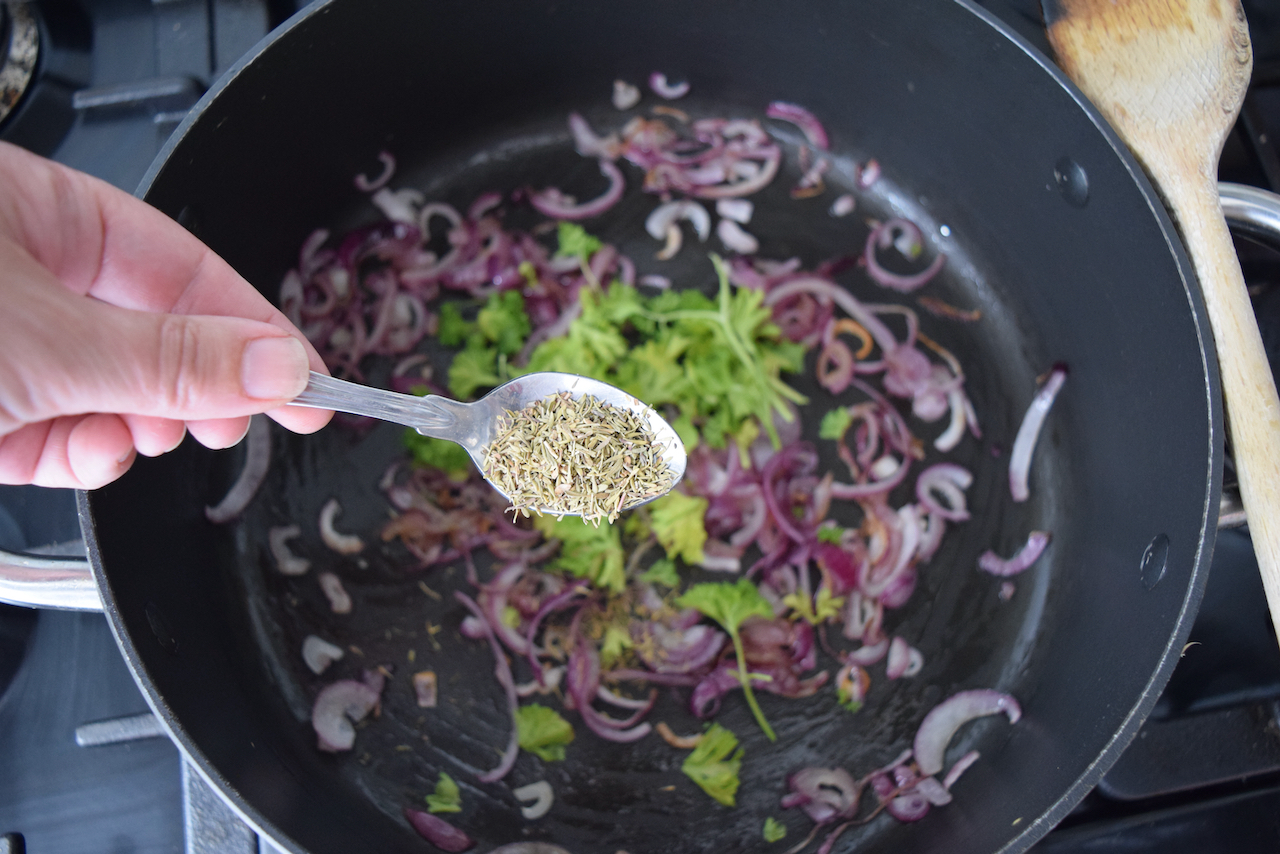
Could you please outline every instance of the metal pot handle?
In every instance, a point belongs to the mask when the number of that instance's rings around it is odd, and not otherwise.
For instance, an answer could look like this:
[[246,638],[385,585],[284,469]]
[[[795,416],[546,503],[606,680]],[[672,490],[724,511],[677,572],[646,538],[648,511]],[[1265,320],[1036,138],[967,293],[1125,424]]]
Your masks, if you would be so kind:
[[30,607],[101,612],[103,608],[99,592],[88,561],[84,556],[83,541],[53,546],[49,551],[78,551],[80,554],[22,554],[0,551],[0,602]]
[[[102,611],[101,599],[87,559],[80,557],[16,554],[0,551],[0,602],[36,607],[69,610]],[[1257,240],[1280,252],[1280,195],[1247,186],[1223,182],[1219,186],[1223,211],[1229,226],[1237,233]]]

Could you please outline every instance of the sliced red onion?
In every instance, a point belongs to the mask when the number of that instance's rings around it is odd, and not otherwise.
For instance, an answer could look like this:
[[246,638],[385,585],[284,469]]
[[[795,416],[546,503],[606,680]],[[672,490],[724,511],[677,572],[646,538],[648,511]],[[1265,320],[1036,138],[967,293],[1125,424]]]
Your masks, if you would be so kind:
[[641,95],[639,88],[620,79],[613,81],[612,103],[617,110],[628,110],[639,102]]
[[[908,671],[912,663],[911,653],[914,649],[904,640],[898,636],[894,636],[889,644],[886,668],[886,676],[890,679],[896,679],[908,675]],[[922,657],[918,660],[922,663]]]
[[655,71],[649,77],[649,86],[656,94],[665,99],[672,100],[680,98],[687,94],[690,90],[690,83],[686,81],[674,84],[669,83],[665,74]]
[[863,702],[870,687],[870,676],[864,668],[852,662],[847,661],[838,672],[836,679],[837,695],[842,703],[856,710]]
[[884,454],[875,460],[869,468],[868,472],[876,481],[884,481],[898,473],[903,465],[903,462],[899,460],[891,454]]
[[758,241],[754,236],[747,232],[736,222],[730,219],[722,218],[717,224],[717,235],[726,248],[737,253],[747,255],[756,253],[760,247]]
[[851,213],[856,209],[856,199],[852,194],[846,193],[837,197],[831,205],[829,212],[832,217],[840,218],[846,216]]
[[603,138],[598,136],[582,116],[576,112],[569,115],[568,121],[577,152],[585,157],[594,157],[611,159],[617,156],[617,149],[618,143],[616,137]]
[[360,721],[379,704],[380,692],[375,686],[352,680],[340,680],[327,686],[320,691],[313,706],[311,721],[318,738],[318,746],[322,751],[337,752],[351,749],[355,739],[355,731],[352,723]]
[[357,189],[363,192],[372,192],[378,190],[388,183],[394,173],[396,166],[396,161],[393,155],[386,151],[382,151],[377,155],[382,165],[382,173],[377,177],[371,180],[363,173],[357,174],[354,179],[354,184]]
[[959,388],[948,390],[947,400],[951,415],[950,421],[947,429],[935,439],[934,444],[936,449],[945,453],[951,451],[956,447],[963,436],[966,425],[966,399],[964,394]]
[[652,691],[648,698],[643,699],[624,697],[600,684],[597,689],[597,698],[623,709],[647,711],[652,708],[657,695]]
[[879,285],[904,293],[916,290],[931,280],[944,266],[946,255],[939,251],[926,268],[914,274],[904,275],[890,272],[881,265],[877,256],[879,250],[896,244],[902,235],[909,235],[917,244],[922,238],[920,230],[913,222],[899,218],[893,218],[871,230],[865,245],[864,256],[868,273]]
[[639,710],[628,720],[617,720],[598,711],[592,704],[598,693],[600,675],[599,658],[595,648],[584,640],[580,640],[568,659],[566,675],[566,692],[587,726],[600,737],[613,742],[628,743],[642,738],[653,729],[648,722],[635,723],[647,712],[647,708]]
[[339,501],[335,498],[330,498],[322,508],[319,519],[319,529],[322,540],[332,550],[344,555],[352,555],[361,552],[365,545],[363,540],[356,535],[342,534],[335,530],[334,523],[336,518],[342,511]]
[[1011,581],[1006,581],[1001,583],[997,595],[1001,602],[1006,602],[1012,599],[1016,591],[1016,585]]
[[490,771],[476,777],[481,782],[495,782],[507,774],[515,764],[519,748],[516,715],[518,700],[509,662],[480,606],[468,596],[460,591],[455,591],[455,596],[467,609],[478,623],[490,645],[495,659],[494,675],[504,690],[509,708],[511,728],[509,742],[498,765]]
[[268,538],[269,546],[279,572],[284,575],[291,576],[303,575],[310,569],[310,560],[293,554],[289,548],[288,541],[300,536],[302,532],[301,527],[295,524],[293,525],[272,527],[268,532]]
[[1051,533],[1043,531],[1032,531],[1025,543],[1015,555],[1008,559],[1001,558],[993,550],[987,550],[978,557],[978,567],[985,571],[996,576],[1006,577],[1018,574],[1030,567],[1041,555],[1051,540]]
[[952,767],[947,772],[942,782],[943,787],[949,790],[964,772],[976,762],[980,757],[980,753],[976,750],[971,750],[954,763]]
[[785,808],[800,807],[816,824],[825,824],[835,820],[852,818],[857,812],[860,788],[848,772],[839,768],[806,767],[790,775],[787,780],[789,793],[781,799],[781,806]]
[[437,689],[437,677],[435,671],[425,670],[414,673],[412,679],[417,705],[422,708],[436,708],[438,698]]
[[861,667],[870,667],[882,659],[890,647],[890,640],[885,638],[869,645],[864,644],[846,657],[845,661]]
[[544,666],[539,669],[540,677],[527,682],[516,685],[517,696],[524,698],[539,694],[547,694],[555,692],[559,687],[565,671],[564,665],[550,667]]
[[352,599],[345,589],[339,577],[331,572],[324,572],[316,576],[322,590],[330,603],[331,610],[337,614],[347,614],[351,612],[353,606]]
[[798,199],[809,198],[820,194],[825,191],[825,185],[823,177],[830,167],[830,162],[823,157],[812,164],[804,173],[790,192],[792,197]]
[[641,285],[660,290],[665,290],[670,288],[672,283],[669,277],[658,274],[648,274],[639,277],[638,282]]
[[521,806],[521,812],[523,817],[530,820],[534,820],[542,817],[550,810],[554,797],[553,789],[548,781],[542,780],[512,790],[512,794],[520,802],[531,802]]
[[610,160],[602,158],[599,162],[600,173],[609,180],[610,184],[603,194],[592,200],[579,204],[574,197],[566,195],[557,188],[548,188],[530,195],[529,202],[539,212],[550,218],[568,220],[579,220],[597,216],[612,207],[622,196],[625,190],[625,179],[620,169]]
[[881,167],[877,160],[873,159],[869,159],[866,163],[859,167],[856,185],[861,189],[867,189],[878,180],[881,174]]
[[917,780],[914,786],[914,790],[927,798],[932,806],[944,806],[952,802],[952,797],[947,788],[933,776],[927,776]]
[[691,222],[700,240],[704,241],[709,237],[711,229],[710,216],[706,209],[696,201],[688,200],[678,200],[661,205],[653,210],[646,219],[645,226],[647,232],[655,239],[662,240],[668,236],[669,228],[682,218]]
[[[961,466],[949,463],[940,463],[929,467],[922,472],[917,480],[916,493],[920,504],[931,514],[935,514],[949,521],[966,521],[969,517],[964,490],[972,484],[972,474]],[[936,496],[941,496],[944,500],[939,502]]]
[[980,717],[1001,713],[1008,717],[1010,724],[1017,723],[1021,716],[1021,709],[1015,698],[1010,695],[987,689],[976,689],[957,693],[933,708],[925,717],[917,731],[912,749],[922,776],[932,776],[942,772],[944,765],[944,753],[952,738],[963,724]]
[[822,150],[829,150],[829,140],[823,124],[808,110],[796,104],[778,101],[769,104],[766,110],[766,115],[771,118],[787,121],[797,126],[803,133],[810,144]]
[[206,507],[205,512],[207,519],[216,524],[226,523],[238,517],[251,501],[265,479],[270,464],[271,450],[270,429],[267,416],[255,415],[251,418],[245,441],[244,464],[234,484],[222,500],[216,506]]
[[873,311],[854,297],[848,290],[827,279],[817,276],[803,276],[783,282],[769,290],[764,301],[766,305],[776,305],[797,294],[807,293],[837,304],[873,336],[876,342],[887,354],[900,346],[895,336]]
[[691,193],[701,198],[718,199],[751,195],[767,186],[777,174],[781,161],[781,150],[776,147],[767,147],[757,152],[761,159],[748,161],[738,161],[735,166],[740,180],[728,183],[696,187]]
[[942,517],[934,513],[928,513],[925,517],[920,542],[917,547],[917,556],[920,561],[927,562],[932,558],[941,544],[942,538],[945,533],[946,523]]
[[720,216],[745,225],[751,220],[754,210],[754,203],[748,199],[734,198],[730,199],[721,199],[716,202],[716,212]]
[[401,222],[413,224],[418,223],[418,213],[415,208],[425,202],[425,197],[421,192],[411,188],[405,188],[394,192],[386,187],[374,193],[370,199],[388,219],[394,222]]
[[345,652],[339,647],[314,635],[307,635],[304,639],[301,652],[305,663],[312,672],[318,675],[324,672],[333,662],[342,659]]
[[1067,376],[1067,367],[1060,364],[1054,366],[1046,382],[1037,392],[1028,408],[1015,439],[1010,456],[1009,473],[1010,492],[1015,502],[1026,501],[1029,497],[1029,472],[1033,453],[1044,422]]
[[931,810],[931,805],[927,797],[918,791],[912,791],[893,798],[888,805],[885,810],[895,818],[904,822],[913,822],[921,819]]
[[476,843],[464,832],[438,816],[426,811],[405,807],[403,813],[406,819],[416,832],[431,844],[438,848],[451,854],[468,850]]

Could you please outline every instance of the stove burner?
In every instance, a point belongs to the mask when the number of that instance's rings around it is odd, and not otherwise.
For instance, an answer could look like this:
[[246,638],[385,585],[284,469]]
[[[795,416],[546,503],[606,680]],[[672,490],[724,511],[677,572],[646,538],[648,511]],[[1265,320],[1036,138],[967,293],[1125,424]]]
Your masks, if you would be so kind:
[[33,79],[39,53],[40,38],[38,25],[28,3],[0,4],[0,36],[7,35],[7,42],[0,57],[0,122],[4,121],[19,102]]

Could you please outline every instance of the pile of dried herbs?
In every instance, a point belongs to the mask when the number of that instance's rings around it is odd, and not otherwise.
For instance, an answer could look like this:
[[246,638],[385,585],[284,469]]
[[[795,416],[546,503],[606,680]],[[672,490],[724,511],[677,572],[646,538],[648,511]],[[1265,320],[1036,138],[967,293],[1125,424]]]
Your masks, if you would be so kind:
[[504,416],[497,436],[485,451],[484,475],[510,498],[512,509],[528,516],[531,512],[578,516],[597,525],[602,518],[612,523],[622,510],[662,494],[670,488],[673,477],[652,430],[635,412],[606,403],[588,394],[575,399],[569,392],[560,392]]

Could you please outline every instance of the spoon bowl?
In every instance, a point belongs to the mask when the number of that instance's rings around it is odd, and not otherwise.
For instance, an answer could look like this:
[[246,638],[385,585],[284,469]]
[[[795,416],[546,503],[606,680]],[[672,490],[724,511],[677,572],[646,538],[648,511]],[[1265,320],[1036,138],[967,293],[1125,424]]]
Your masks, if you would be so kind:
[[[498,435],[503,417],[554,395],[566,392],[575,400],[588,395],[614,407],[632,412],[647,425],[672,476],[668,490],[680,481],[686,471],[687,459],[683,443],[672,427],[656,411],[633,396],[609,384],[580,375],[552,372],[536,372],[512,379],[475,402],[461,402],[438,395],[415,396],[386,391],[312,372],[307,386],[291,405],[328,409],[375,418],[414,428],[422,435],[455,442],[466,450],[486,480],[510,501],[510,496],[489,479],[485,466],[485,452]],[[622,509],[638,507],[660,496],[647,496],[624,505]],[[542,506],[539,511],[555,515],[580,515]]]

